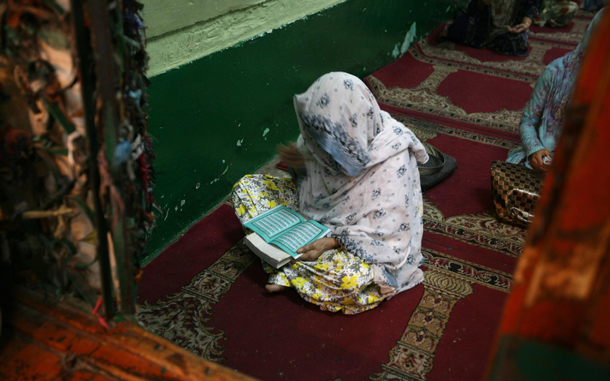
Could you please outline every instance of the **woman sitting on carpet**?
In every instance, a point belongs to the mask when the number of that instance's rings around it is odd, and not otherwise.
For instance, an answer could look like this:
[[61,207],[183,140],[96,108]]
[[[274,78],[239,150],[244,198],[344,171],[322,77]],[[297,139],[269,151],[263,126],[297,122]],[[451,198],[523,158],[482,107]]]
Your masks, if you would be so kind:
[[297,186],[291,179],[281,179],[260,175],[247,175],[234,186],[231,202],[242,224],[279,203],[299,212],[306,218],[317,221],[331,229],[331,237],[318,240],[300,250],[303,255],[295,262],[276,270],[263,262],[264,270],[270,274],[266,289],[272,293],[292,286],[301,297],[324,310],[354,314],[374,308],[382,301],[423,282],[421,244],[423,229],[423,206],[417,162],[426,163],[428,156],[422,144],[409,129],[380,109],[372,94],[361,80],[346,73],[334,72],[322,76],[305,93],[294,96],[294,104],[301,133],[297,143],[280,148],[280,157],[298,172]]
[[446,38],[457,43],[478,48],[486,48],[504,54],[518,56],[526,56],[528,49],[528,30],[538,12],[539,0],[472,0],[444,33]]
[[574,50],[551,62],[545,69],[538,80],[521,118],[520,131],[522,145],[510,151],[506,161],[515,164],[524,162],[527,167],[542,171],[547,171],[549,167],[549,161],[545,161],[545,157],[550,159],[555,148],[563,127],[563,117],[573,89],[586,46],[592,32],[603,15],[603,9],[593,19],[582,40]]

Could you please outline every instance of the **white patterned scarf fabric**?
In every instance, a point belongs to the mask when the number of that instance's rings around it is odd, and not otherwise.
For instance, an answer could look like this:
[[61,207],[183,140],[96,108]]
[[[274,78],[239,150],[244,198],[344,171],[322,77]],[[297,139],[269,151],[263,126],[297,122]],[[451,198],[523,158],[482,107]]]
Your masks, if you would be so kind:
[[376,282],[387,297],[415,286],[423,281],[421,245],[423,230],[423,203],[417,162],[424,163],[429,159],[425,149],[412,131],[380,109],[373,95],[361,80],[347,73],[333,72],[320,77],[304,94],[295,95],[294,104],[301,133],[297,145],[307,157],[304,175],[300,176],[298,183],[300,211],[306,218],[316,220],[330,228],[333,236],[349,251],[373,266]]

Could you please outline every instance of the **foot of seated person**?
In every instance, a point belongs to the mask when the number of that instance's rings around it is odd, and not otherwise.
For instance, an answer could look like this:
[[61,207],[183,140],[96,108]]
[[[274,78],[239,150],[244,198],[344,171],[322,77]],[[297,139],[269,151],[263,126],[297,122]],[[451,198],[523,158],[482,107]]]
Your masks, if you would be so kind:
[[435,40],[438,43],[444,42],[449,40],[448,33],[448,24],[446,24],[441,32],[436,35]]
[[270,293],[274,293],[281,292],[287,289],[288,287],[275,284],[267,284],[265,287],[266,291]]

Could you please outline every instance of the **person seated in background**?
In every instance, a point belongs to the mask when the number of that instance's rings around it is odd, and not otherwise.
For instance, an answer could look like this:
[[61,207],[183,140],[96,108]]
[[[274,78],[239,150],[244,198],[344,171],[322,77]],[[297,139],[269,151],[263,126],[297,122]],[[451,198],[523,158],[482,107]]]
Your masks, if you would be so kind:
[[607,0],[585,0],[583,4],[582,5],[582,9],[586,11],[594,12],[600,9],[606,5],[607,4]]
[[457,43],[478,48],[483,48],[492,50],[502,54],[517,56],[526,56],[528,49],[528,31],[538,12],[539,0],[472,0],[442,35],[441,37]]
[[561,0],[542,0],[538,14],[534,22],[537,26],[544,27],[544,26],[555,27],[563,27],[567,25],[571,22],[579,8],[577,3],[571,1]]
[[231,203],[240,221],[244,223],[276,205],[282,204],[331,229],[331,237],[320,239],[300,249],[301,257],[277,270],[263,262],[263,266],[269,277],[266,288],[270,293],[292,287],[304,299],[328,311],[354,314],[374,308],[382,301],[423,282],[421,243],[423,231],[423,202],[417,162],[424,163],[429,159],[424,146],[408,128],[380,109],[373,95],[361,80],[347,73],[333,72],[320,77],[307,91],[294,97],[294,105],[301,134],[297,142],[278,147],[280,158],[298,173],[296,183],[291,179],[280,179],[265,175],[247,175],[234,186]]
[[595,16],[578,46],[574,50],[551,62],[545,69],[538,80],[523,113],[520,126],[521,146],[508,152],[507,162],[516,164],[524,162],[527,167],[540,171],[547,171],[563,127],[565,111],[570,99],[584,53],[592,32],[604,13],[605,8]]

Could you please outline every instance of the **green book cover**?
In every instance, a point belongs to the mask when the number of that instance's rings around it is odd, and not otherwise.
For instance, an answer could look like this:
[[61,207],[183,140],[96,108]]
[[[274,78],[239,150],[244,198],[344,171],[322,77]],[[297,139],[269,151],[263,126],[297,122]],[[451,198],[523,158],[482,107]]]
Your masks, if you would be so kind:
[[256,233],[268,243],[277,246],[295,258],[301,256],[297,252],[298,249],[316,240],[325,236],[329,233],[330,229],[312,220],[306,220],[298,213],[282,205],[280,205],[256,217],[244,224],[245,227]]

